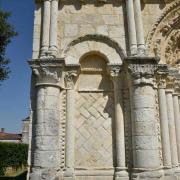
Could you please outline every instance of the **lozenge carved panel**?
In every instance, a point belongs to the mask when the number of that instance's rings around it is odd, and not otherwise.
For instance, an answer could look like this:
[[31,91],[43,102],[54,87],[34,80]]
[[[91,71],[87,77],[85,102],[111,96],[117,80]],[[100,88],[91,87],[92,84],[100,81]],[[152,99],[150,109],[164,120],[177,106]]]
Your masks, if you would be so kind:
[[113,167],[113,145],[112,130],[114,118],[114,102],[113,93],[109,92],[78,92],[76,98],[77,96],[76,103],[76,114],[75,127],[76,131],[75,140],[75,167]]

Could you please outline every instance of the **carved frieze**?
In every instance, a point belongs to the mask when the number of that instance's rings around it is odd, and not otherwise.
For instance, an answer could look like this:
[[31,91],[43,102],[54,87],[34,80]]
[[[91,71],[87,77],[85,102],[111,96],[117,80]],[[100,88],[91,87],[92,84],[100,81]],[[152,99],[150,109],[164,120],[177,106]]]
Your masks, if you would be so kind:
[[32,73],[35,75],[36,79],[36,85],[47,85],[60,86],[61,88],[62,80],[62,70],[64,66],[64,61],[62,60],[53,60],[47,59],[49,60],[35,60],[29,61],[30,67],[31,65]]

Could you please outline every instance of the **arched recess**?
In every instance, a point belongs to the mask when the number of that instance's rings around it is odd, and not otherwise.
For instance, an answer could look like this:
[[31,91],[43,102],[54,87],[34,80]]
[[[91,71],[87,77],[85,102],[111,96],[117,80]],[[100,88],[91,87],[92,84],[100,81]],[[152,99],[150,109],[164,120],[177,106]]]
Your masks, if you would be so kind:
[[117,64],[121,65],[125,56],[125,53],[121,47],[115,41],[110,39],[109,37],[101,35],[87,35],[83,37],[81,37],[71,42],[62,53],[65,58],[66,65],[67,64],[79,64],[79,61],[81,57],[85,54],[89,52],[93,52],[97,54],[104,54],[109,64]]
[[81,169],[86,168],[92,170],[92,173],[95,173],[97,167],[100,171],[106,169],[108,172],[112,170],[112,177],[114,172],[114,152],[113,131],[112,131],[114,124],[114,93],[113,84],[107,72],[107,58],[97,52],[92,51],[84,55],[80,58],[80,62],[81,68],[78,78],[76,82],[75,91],[75,113],[76,111],[75,120],[75,170],[78,170],[81,175]]
[[153,26],[152,30],[150,31],[147,39],[147,43],[149,46],[150,55],[155,56],[153,55],[160,57],[161,60],[160,63],[169,64],[172,66],[177,66],[180,62],[179,63],[180,55],[180,30],[179,32],[180,26],[180,18],[179,14],[180,10],[180,0],[175,0],[177,1],[174,1],[169,5],[167,7],[159,18]]

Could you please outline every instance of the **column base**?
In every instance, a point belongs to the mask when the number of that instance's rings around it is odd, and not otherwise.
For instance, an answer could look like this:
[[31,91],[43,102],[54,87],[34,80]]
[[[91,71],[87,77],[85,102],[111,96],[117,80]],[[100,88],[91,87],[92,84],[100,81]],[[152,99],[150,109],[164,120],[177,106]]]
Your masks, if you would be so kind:
[[115,172],[115,180],[129,180],[129,176],[127,172],[124,170],[123,171],[119,171]]
[[150,171],[137,172],[133,172],[131,178],[133,180],[152,180],[150,179],[154,180],[158,180],[163,179],[164,175],[164,174],[163,170],[148,170]]
[[174,174],[174,170],[173,169],[168,167],[164,167],[164,180],[178,180],[177,176]]
[[61,172],[51,168],[32,168],[32,170],[29,175],[29,180],[60,180],[62,176],[62,174],[60,173]]
[[174,167],[173,169],[175,176],[176,174],[179,178],[180,176],[180,167]]
[[57,53],[58,55],[57,50],[58,52],[57,48],[58,47],[53,46],[51,48],[50,46],[49,53],[52,57],[57,57]]
[[64,173],[64,180],[75,180],[75,176],[74,169],[72,168],[67,168]]
[[168,167],[164,167],[164,176],[172,176],[174,174],[174,170],[173,172],[172,168]]

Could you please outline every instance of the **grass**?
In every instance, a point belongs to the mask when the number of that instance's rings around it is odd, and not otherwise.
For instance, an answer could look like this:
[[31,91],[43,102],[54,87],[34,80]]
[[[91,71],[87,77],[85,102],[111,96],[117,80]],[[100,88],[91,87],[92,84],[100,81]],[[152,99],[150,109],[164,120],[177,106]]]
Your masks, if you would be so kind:
[[0,180],[26,180],[27,171],[21,171],[23,170],[20,171],[19,169],[19,171],[9,174],[5,176],[0,177]]

